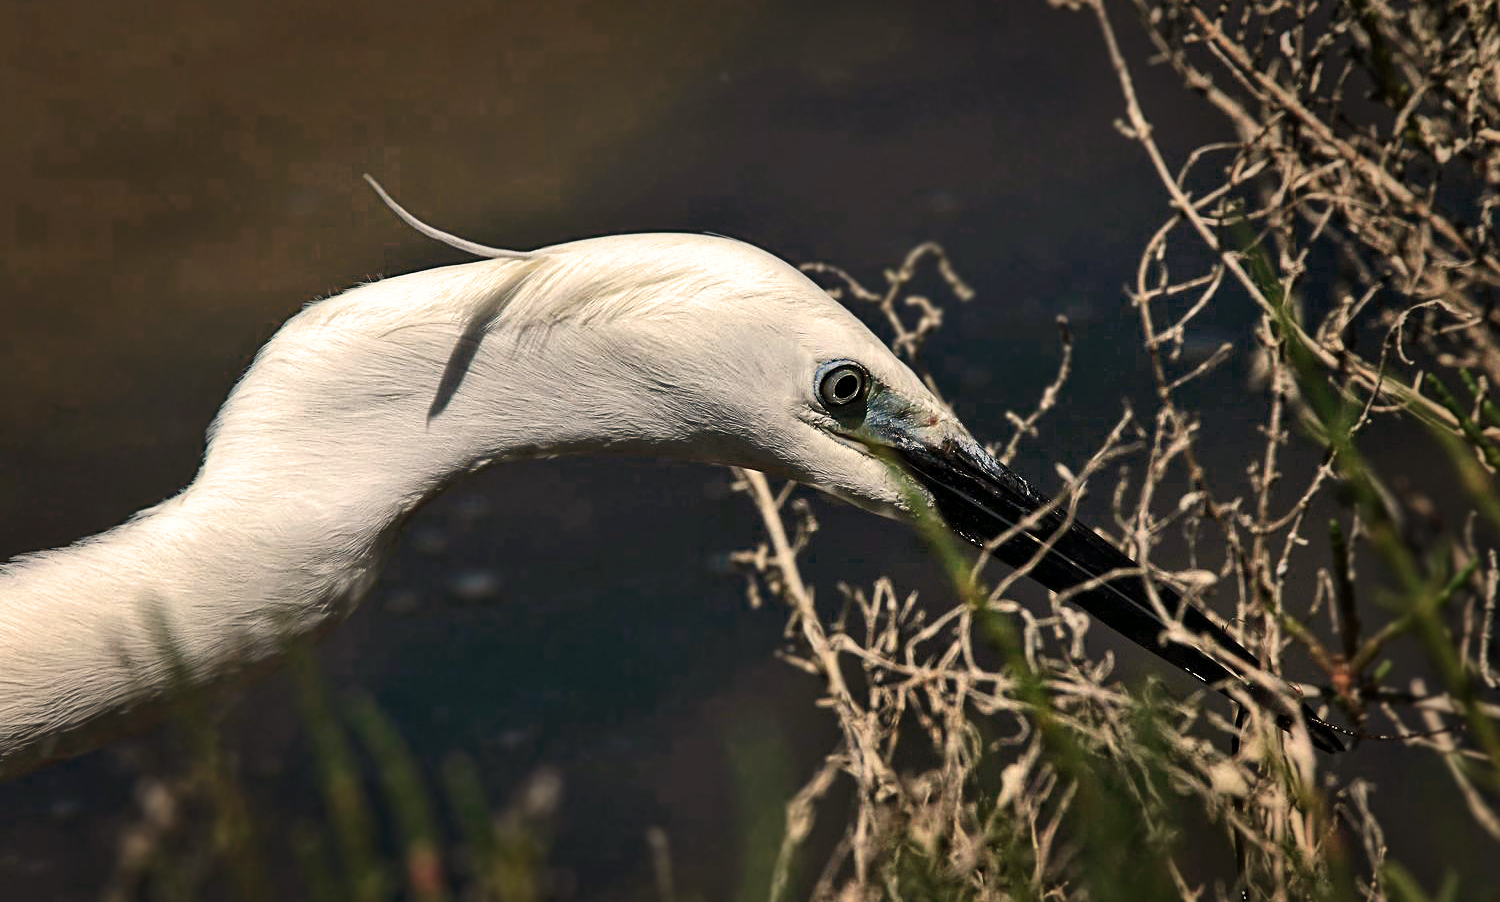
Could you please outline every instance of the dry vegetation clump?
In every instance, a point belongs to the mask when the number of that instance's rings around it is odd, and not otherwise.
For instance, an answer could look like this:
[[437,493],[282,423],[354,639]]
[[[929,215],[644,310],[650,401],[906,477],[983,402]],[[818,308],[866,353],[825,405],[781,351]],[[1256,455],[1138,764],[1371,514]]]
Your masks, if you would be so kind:
[[[1264,683],[1303,697],[1369,741],[1399,741],[1417,766],[1432,761],[1453,780],[1463,807],[1428,815],[1448,830],[1500,843],[1500,679],[1494,662],[1499,520],[1500,408],[1489,397],[1500,380],[1500,240],[1500,4],[1491,0],[1290,0],[1229,4],[1133,1],[1155,56],[1227,121],[1226,138],[1170,161],[1134,88],[1133,70],[1102,0],[1059,2],[1095,18],[1125,102],[1119,132],[1143,151],[1167,199],[1166,217],[1143,251],[1129,290],[1154,391],[1154,410],[1127,410],[1094,455],[1067,478],[1058,503],[1073,506],[1086,486],[1113,498],[1113,540],[1143,564],[1166,534],[1186,536],[1195,567],[1156,574],[1216,613],[1264,663]],[[1334,775],[1302,736],[1286,737],[1255,710],[1239,725],[1192,699],[1126,692],[1085,648],[1087,621],[1058,598],[1043,616],[1009,600],[1018,575],[963,558],[933,529],[929,537],[954,574],[952,609],[905,594],[885,579],[868,588],[841,587],[843,614],[822,623],[797,563],[815,528],[807,505],[755,472],[737,473],[768,533],[761,546],[741,553],[754,597],[780,597],[789,609],[787,661],[820,679],[843,738],[791,803],[772,897],[790,897],[810,880],[813,899],[1429,899],[1387,845],[1357,760]],[[918,269],[933,262],[960,299],[970,294],[937,248],[922,246],[873,291],[835,267],[810,266],[850,300],[876,305],[893,332],[892,347],[920,371],[922,341],[942,323],[939,308],[909,292]],[[1252,397],[1263,442],[1213,469],[1187,389],[1236,354],[1253,356]],[[1216,305],[1256,305],[1253,328],[1205,357],[1184,354],[1185,343]],[[1058,378],[997,453],[1008,461],[1055,403],[1072,365],[1065,322]],[[1377,429],[1386,445],[1437,464],[1394,478],[1371,463]],[[842,838],[827,861],[811,862],[805,843],[815,819],[843,819]],[[1225,879],[1202,876],[1197,857],[1232,844],[1236,865]],[[1310,660],[1318,679],[1291,686],[1280,676],[1288,659]],[[832,811],[830,790],[842,781],[854,790],[850,809]],[[1300,573],[1317,576],[1312,597],[1287,590]]]

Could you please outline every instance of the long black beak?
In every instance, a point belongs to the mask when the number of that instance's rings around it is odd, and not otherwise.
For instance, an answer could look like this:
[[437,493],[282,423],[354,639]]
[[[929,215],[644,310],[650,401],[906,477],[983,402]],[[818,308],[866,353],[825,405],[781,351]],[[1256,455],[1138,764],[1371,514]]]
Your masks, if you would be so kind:
[[[1222,691],[1234,684],[1275,714],[1282,728],[1291,728],[1291,718],[1275,694],[1242,678],[1243,671],[1260,667],[1256,659],[1219,626],[1160,581],[1153,586],[1163,606],[1191,632],[1207,637],[1224,653],[1222,661],[1197,648],[1160,639],[1167,626],[1152,604],[1138,565],[1085,525],[1069,521],[1065,509],[1055,508],[1038,517],[1034,525],[993,549],[996,557],[1015,568],[1030,564],[1029,576],[1051,590],[1061,593],[1120,570],[1135,570],[1137,575],[1119,575],[1069,596],[1071,601],[1111,628],[1174,665]],[[981,548],[1047,506],[1049,502],[1021,478],[970,441],[948,438],[936,447],[913,443],[893,448],[900,460],[930,493],[949,528]],[[1342,752],[1345,748],[1333,729],[1315,717],[1305,704],[1300,707],[1313,745],[1324,752]],[[1051,546],[1041,555],[1044,542]]]

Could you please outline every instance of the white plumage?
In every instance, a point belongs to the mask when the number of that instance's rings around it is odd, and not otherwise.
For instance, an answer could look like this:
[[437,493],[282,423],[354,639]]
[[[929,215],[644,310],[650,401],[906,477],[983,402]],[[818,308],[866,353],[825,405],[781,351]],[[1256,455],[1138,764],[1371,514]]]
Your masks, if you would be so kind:
[[620,450],[735,464],[780,472],[880,507],[900,506],[900,494],[883,465],[827,433],[813,397],[812,369],[829,357],[859,358],[881,381],[945,416],[916,379],[859,322],[795,269],[748,245],[717,237],[664,234],[609,237],[377,281],[311,305],[288,322],[260,352],[213,423],[202,469],[187,490],[113,530],[69,547],[24,557],[0,571],[0,774],[85,749],[150,709],[172,682],[158,622],[194,679],[213,679],[273,658],[285,637],[324,628],[346,615],[372,585],[408,514],[465,473],[503,459]]
[[[474,245],[425,226],[396,208],[423,232],[492,259],[376,281],[311,305],[287,322],[259,353],[212,425],[202,469],[183,493],[94,538],[17,560],[0,571],[0,776],[96,746],[157,710],[181,674],[199,684],[225,681],[274,661],[287,639],[327,629],[348,614],[374,582],[408,515],[466,473],[507,458],[626,451],[755,468],[799,480],[882,514],[898,514],[912,502],[931,506],[967,538],[980,543],[1040,509],[1046,501],[993,459],[867,328],[797,270],[763,251],[727,238],[679,234],[623,235],[516,253]],[[1178,666],[1209,682],[1234,679],[1237,672],[1194,646],[1157,644],[1163,621],[1137,577],[1127,577],[1076,594],[1075,602]],[[1032,575],[1058,591],[1132,563],[1091,532],[1052,513],[999,552],[1010,563],[1027,563],[1047,535],[1064,533]],[[1201,613],[1188,607],[1183,622],[1246,664],[1254,660]]]

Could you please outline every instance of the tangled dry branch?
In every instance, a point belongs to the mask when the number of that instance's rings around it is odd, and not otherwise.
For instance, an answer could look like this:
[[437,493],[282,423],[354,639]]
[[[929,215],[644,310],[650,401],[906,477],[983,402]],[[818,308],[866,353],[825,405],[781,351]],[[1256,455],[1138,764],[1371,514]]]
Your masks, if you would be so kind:
[[[1226,137],[1168,163],[1103,0],[1059,3],[1093,13],[1125,105],[1119,131],[1145,151],[1170,207],[1143,251],[1129,292],[1156,406],[1145,416],[1129,409],[1077,476],[1066,470],[1057,503],[1071,511],[1089,482],[1123,460],[1140,461],[1137,479],[1121,467],[1113,496],[1114,541],[1145,566],[1167,533],[1187,536],[1193,568],[1157,574],[1221,615],[1264,663],[1266,685],[1281,686],[1288,658],[1307,659],[1320,676],[1300,691],[1339,710],[1361,736],[1396,736],[1415,755],[1432,754],[1452,778],[1474,827],[1500,842],[1495,646],[1500,416],[1489,395],[1500,379],[1500,238],[1500,8],[1494,0],[1401,3],[1280,0],[1233,5],[1131,0],[1157,56],[1226,120]],[[788,893],[814,818],[828,813],[829,790],[846,778],[855,790],[844,833],[812,884],[812,899],[1185,899],[1416,898],[1371,806],[1372,784],[1326,772],[1305,741],[1288,741],[1260,717],[1244,732],[1198,699],[1131,695],[1111,680],[1112,662],[1087,656],[1087,620],[1056,597],[1043,616],[1011,598],[1017,574],[989,574],[984,561],[955,581],[954,603],[923,602],[882,579],[867,589],[840,585],[843,612],[824,625],[797,563],[815,528],[810,507],[754,472],[737,473],[767,528],[768,542],[739,556],[755,591],[780,596],[791,612],[786,659],[822,680],[843,738],[791,804],[773,897]],[[893,333],[892,347],[922,373],[920,350],[943,316],[930,300],[908,298],[916,272],[930,260],[961,301],[973,295],[938,248],[921,246],[874,291],[833,266],[811,266],[853,301],[874,304]],[[1262,441],[1230,464],[1205,442],[1187,390],[1239,355],[1252,363],[1245,408],[1259,418]],[[1249,333],[1202,356],[1185,353],[1189,339],[1220,307],[1250,298],[1260,313]],[[1430,481],[1385,479],[1368,452],[1375,435],[1439,461]],[[1000,450],[1007,462],[1054,406],[1073,366],[1066,322],[1057,378],[1030,413],[1009,415],[1015,432]],[[1223,880],[1183,866],[1185,848],[1238,850]],[[1318,587],[1309,603],[1288,590],[1298,573]],[[1388,654],[1401,645],[1424,652],[1397,670]],[[1184,825],[1208,820],[1226,840],[1205,840]],[[993,639],[995,617],[1014,626],[1014,643]],[[1394,600],[1375,607],[1377,584]]]

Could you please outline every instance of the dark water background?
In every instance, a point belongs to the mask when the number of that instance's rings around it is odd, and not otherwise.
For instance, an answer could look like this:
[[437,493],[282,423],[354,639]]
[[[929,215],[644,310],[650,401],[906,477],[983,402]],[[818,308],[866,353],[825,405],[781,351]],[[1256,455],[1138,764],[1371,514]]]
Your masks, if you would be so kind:
[[[483,243],[526,248],[622,230],[706,230],[745,238],[794,261],[833,260],[873,283],[918,241],[940,240],[979,299],[953,308],[929,359],[971,430],[986,440],[1008,436],[1004,410],[1028,408],[1056,365],[1055,314],[1072,316],[1080,363],[1064,408],[1019,462],[1050,487],[1052,458],[1077,465],[1130,398],[1146,398],[1147,376],[1122,288],[1165,205],[1143,157],[1110,126],[1123,109],[1091,20],[1034,2],[404,4],[146,2],[121,6],[56,0],[0,7],[0,310],[0,557],[68,543],[173,494],[192,477],[213,412],[258,347],[300,305],[363,279],[462,259],[401,227],[358,181],[369,170],[420,216]],[[543,763],[559,767],[566,787],[554,860],[582,899],[642,898],[650,884],[645,829],[656,824],[670,835],[679,885],[708,899],[733,898],[762,867],[747,823],[801,783],[834,740],[830,717],[812,707],[813,681],[773,659],[783,619],[776,609],[749,610],[723,556],[755,540],[755,519],[719,469],[639,461],[566,460],[512,465],[473,478],[423,512],[374,597],[320,649],[320,664],[336,688],[366,690],[391,714],[430,772],[454,748],[473,754],[497,799]],[[134,762],[161,760],[168,734],[162,732],[0,786],[0,899],[94,899],[113,865],[120,825],[133,814]],[[1476,875],[1479,838],[1438,828],[1455,809],[1446,778],[1395,748],[1370,748],[1338,765],[1375,779],[1395,851],[1431,883],[1449,865]],[[263,822],[274,826],[317,814],[316,784],[285,683],[275,679],[248,692],[226,723]],[[864,584],[883,572],[940,600],[943,582],[905,528],[817,500],[824,527],[807,569],[827,599],[837,578]],[[1236,455],[1260,414],[1243,349],[1206,392],[1205,453]],[[1218,123],[1163,70],[1140,67],[1138,88],[1173,154],[1222,134]],[[1210,349],[1253,315],[1226,302],[1195,338]],[[761,777],[745,777],[745,748],[768,748]],[[1127,673],[1156,672],[1138,651],[1121,650]],[[1423,453],[1396,445],[1383,450],[1393,461]]]

